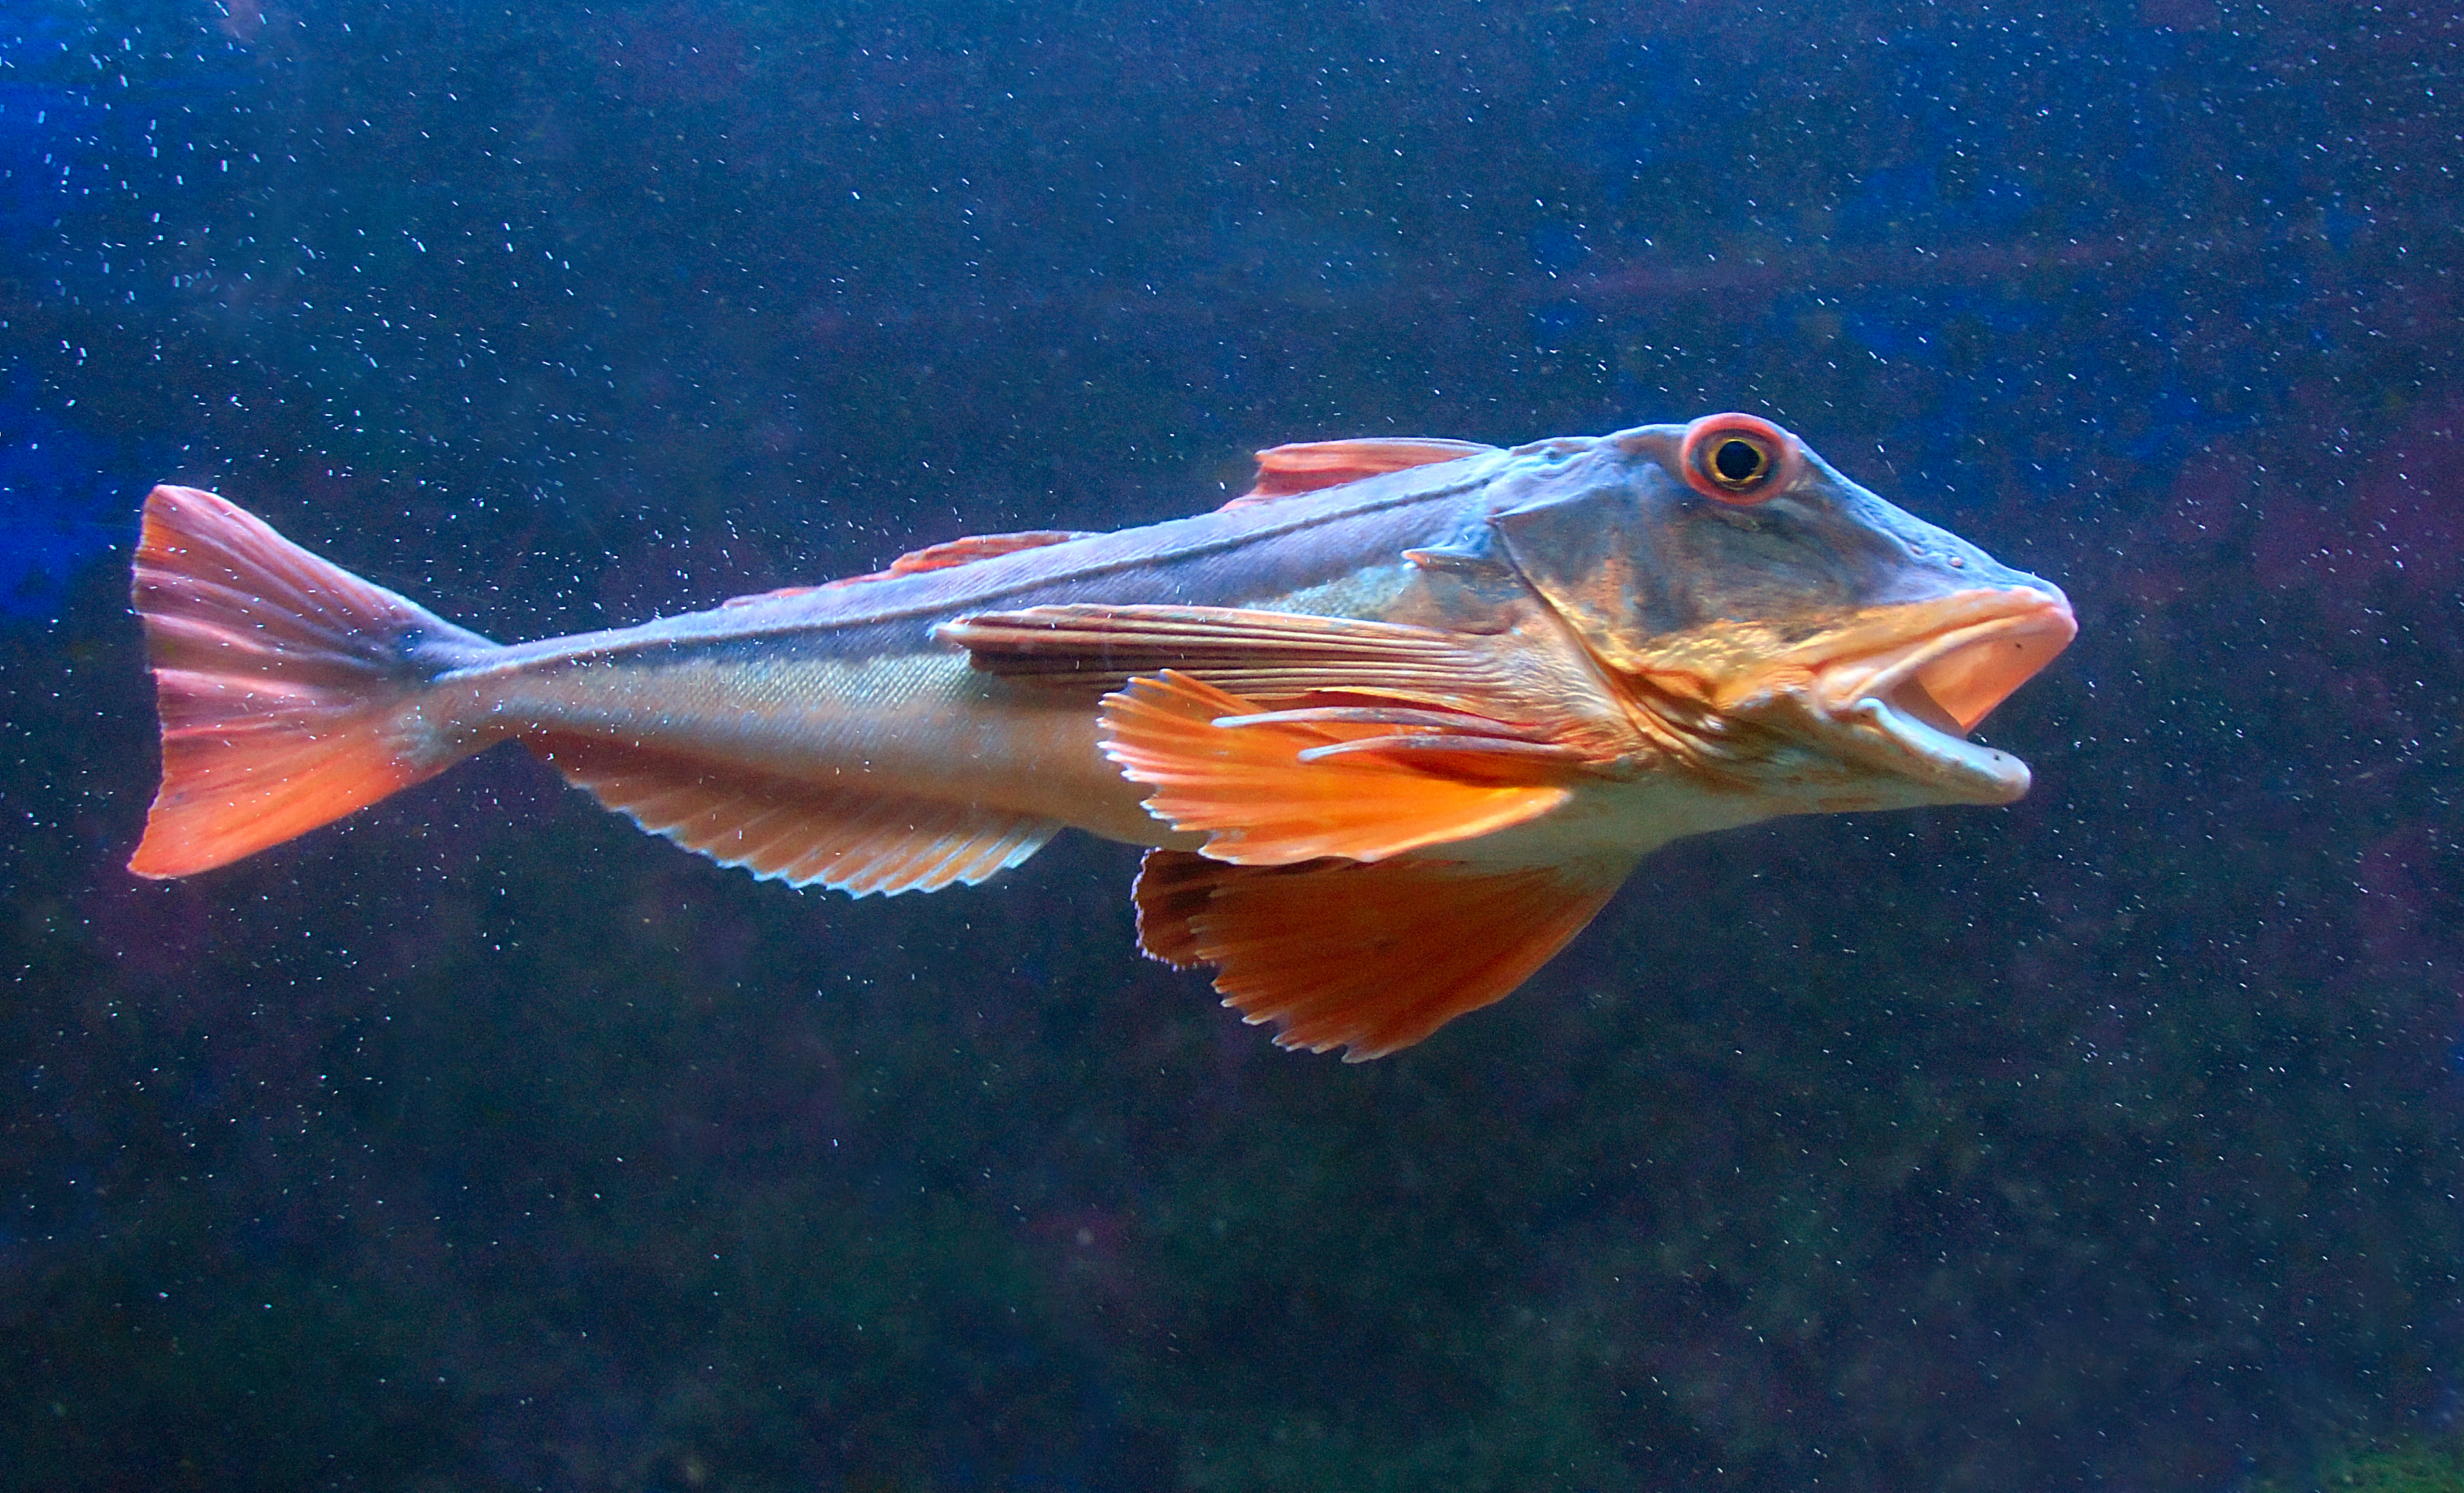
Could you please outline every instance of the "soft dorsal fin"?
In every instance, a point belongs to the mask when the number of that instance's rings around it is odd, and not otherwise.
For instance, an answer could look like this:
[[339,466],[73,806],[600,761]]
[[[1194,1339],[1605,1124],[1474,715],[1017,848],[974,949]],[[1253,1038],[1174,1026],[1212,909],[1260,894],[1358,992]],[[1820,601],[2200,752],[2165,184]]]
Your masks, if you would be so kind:
[[966,536],[903,554],[875,578],[885,579],[953,567],[1022,551],[1053,545],[1092,537],[1091,531],[1026,531],[1011,533]]
[[1091,537],[1092,531],[1027,531],[1015,533],[968,536],[932,545],[900,556],[883,570],[842,578],[815,585],[801,585],[730,599],[720,604],[732,608],[790,598],[818,590],[891,580],[919,573],[955,567],[979,560]]
[[823,584],[801,584],[767,591],[730,598],[719,604],[723,607],[740,607],[787,599],[815,592],[823,588]]
[[1441,438],[1355,438],[1319,442],[1287,444],[1257,451],[1258,472],[1251,490],[1222,505],[1228,511],[1300,494],[1317,491],[1412,467],[1453,461],[1498,449],[1485,444]]
[[1233,866],[1185,851],[1152,850],[1143,861],[1134,892],[1141,950],[1172,965],[1215,964],[1215,989],[1249,1021],[1278,1024],[1277,1045],[1321,1052],[1342,1045],[1347,1063],[1374,1059],[1419,1042],[1444,1022],[1509,995],[1589,922],[1622,882],[1631,863],[1484,870],[1417,857],[1369,864],[1331,859],[1278,867]]
[[1025,531],[1017,533],[967,536],[903,554],[882,570],[825,582],[832,587],[891,580],[930,571],[951,568],[1005,555],[1092,537],[1089,531]]
[[798,886],[817,884],[858,896],[937,889],[955,882],[972,885],[1030,857],[1060,826],[1052,821],[991,807],[911,798],[792,780],[620,742],[570,734],[544,734],[524,739],[534,752],[577,784],[643,827],[720,863]]
[[1536,818],[1565,803],[1584,763],[1579,752],[1525,736],[1503,723],[1461,713],[1368,706],[1259,714],[1254,703],[1175,670],[1105,697],[1099,728],[1102,750],[1132,780],[1154,786],[1147,810],[1178,831],[1206,833],[1205,857],[1243,865],[1286,865],[1331,855],[1368,863],[1434,845],[1477,838]]

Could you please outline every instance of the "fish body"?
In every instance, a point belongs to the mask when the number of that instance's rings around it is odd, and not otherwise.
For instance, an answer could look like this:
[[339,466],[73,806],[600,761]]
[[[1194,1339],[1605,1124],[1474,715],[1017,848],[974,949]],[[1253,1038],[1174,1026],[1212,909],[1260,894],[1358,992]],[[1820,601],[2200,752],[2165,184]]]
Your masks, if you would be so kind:
[[755,874],[868,895],[984,880],[1069,826],[1151,848],[1136,886],[1141,948],[1175,964],[1212,963],[1226,1000],[1291,1044],[1376,1057],[1508,992],[1583,926],[1644,853],[1672,839],[1789,813],[2009,801],[2026,790],[2027,768],[1965,733],[2065,646],[2075,629],[2061,591],[1867,493],[1767,421],[1730,415],[1502,450],[1448,441],[1333,441],[1264,451],[1258,488],[1215,512],[1115,533],[982,536],[917,552],[877,575],[768,594],[636,626],[501,647],[319,560],[211,494],[165,486],[150,496],[135,578],[165,723],[165,780],[132,869],[183,876],[274,845],[511,738],[647,828]]

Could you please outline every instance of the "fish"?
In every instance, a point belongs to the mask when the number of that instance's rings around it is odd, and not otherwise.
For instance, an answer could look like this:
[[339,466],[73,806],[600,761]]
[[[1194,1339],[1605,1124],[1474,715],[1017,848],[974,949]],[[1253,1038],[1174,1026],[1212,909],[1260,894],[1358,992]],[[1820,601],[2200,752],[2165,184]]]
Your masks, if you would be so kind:
[[2077,634],[2064,591],[1880,498],[1770,420],[1739,412],[1504,448],[1460,440],[1368,438],[1298,443],[1260,451],[1254,487],[1212,511],[1137,528],[979,535],[915,550],[878,572],[770,592],[630,626],[504,646],[312,554],[218,494],[168,484],[148,494],[131,584],[159,699],[162,779],[129,869],[152,879],[198,874],[319,828],[502,742],[516,742],[640,828],[754,876],[868,897],[978,883],[1020,865],[1064,827],[1145,848],[1133,889],[1138,949],[1177,968],[1209,967],[1221,1000],[1284,1046],[1374,1060],[1508,995],[1578,934],[1649,852],[1675,840],[1789,815],[2014,801],[2031,786],[2028,765],[1970,734]]

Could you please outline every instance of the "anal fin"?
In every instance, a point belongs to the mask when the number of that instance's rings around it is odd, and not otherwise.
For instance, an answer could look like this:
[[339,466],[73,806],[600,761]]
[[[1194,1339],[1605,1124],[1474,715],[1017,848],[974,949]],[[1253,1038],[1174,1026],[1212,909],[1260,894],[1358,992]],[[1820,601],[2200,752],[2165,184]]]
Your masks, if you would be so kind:
[[1485,870],[1419,858],[1367,864],[1335,859],[1271,867],[1234,866],[1184,851],[1152,850],[1143,861],[1135,889],[1140,946],[1150,955],[1177,965],[1214,964],[1216,990],[1251,1023],[1275,1022],[1277,1045],[1321,1052],[1343,1046],[1347,1063],[1375,1059],[1421,1041],[1445,1022],[1507,996],[1587,925],[1621,883],[1629,865]]
[[561,734],[527,738],[532,750],[574,782],[648,830],[720,863],[798,886],[818,884],[857,896],[935,890],[954,883],[976,884],[1030,857],[1060,827],[1056,822],[1010,810],[801,781],[605,739]]

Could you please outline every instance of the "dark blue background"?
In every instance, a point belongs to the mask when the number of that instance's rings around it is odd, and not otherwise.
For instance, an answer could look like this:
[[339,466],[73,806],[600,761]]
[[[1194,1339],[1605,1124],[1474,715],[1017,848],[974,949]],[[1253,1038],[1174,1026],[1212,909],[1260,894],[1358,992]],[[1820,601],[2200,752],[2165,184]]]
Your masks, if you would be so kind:
[[[0,20],[0,1482],[9,1485],[832,1488],[2241,1487],[2303,1483],[2358,1444],[2444,1434],[2464,1386],[2464,863],[2453,799],[2464,664],[2458,181],[2464,28],[2445,10],[2164,0],[2064,7],[1409,4],[405,4],[29,0]],[[2071,589],[2082,639],[1991,722],[2040,777],[2018,807],[1783,823],[1668,849],[1522,996],[1366,1067],[1283,1054],[1131,946],[1124,851],[1066,842],[986,889],[860,905],[753,884],[632,834],[524,760],[495,756],[335,829],[187,883],[140,884],[121,869],[153,786],[151,697],[123,588],[136,503],[158,478],[214,486],[311,545],[497,637],[537,637],[861,568],[966,531],[1133,524],[1213,504],[1263,444],[1381,431],[1515,441],[1739,407],[1771,415],[1883,494]]]

